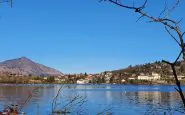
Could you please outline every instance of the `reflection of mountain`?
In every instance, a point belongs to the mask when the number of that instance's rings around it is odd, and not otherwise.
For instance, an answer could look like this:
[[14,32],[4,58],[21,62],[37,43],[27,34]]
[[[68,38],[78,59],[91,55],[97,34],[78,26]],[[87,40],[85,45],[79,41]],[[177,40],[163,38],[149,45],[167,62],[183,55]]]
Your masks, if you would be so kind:
[[13,86],[8,85],[10,86],[1,86],[0,89],[0,95],[1,99],[0,104],[3,105],[18,104],[20,106],[24,104],[29,98],[31,95],[31,101],[30,99],[29,103],[34,103],[41,99],[43,95],[43,89],[42,87],[38,87],[24,86],[17,86],[11,85]]

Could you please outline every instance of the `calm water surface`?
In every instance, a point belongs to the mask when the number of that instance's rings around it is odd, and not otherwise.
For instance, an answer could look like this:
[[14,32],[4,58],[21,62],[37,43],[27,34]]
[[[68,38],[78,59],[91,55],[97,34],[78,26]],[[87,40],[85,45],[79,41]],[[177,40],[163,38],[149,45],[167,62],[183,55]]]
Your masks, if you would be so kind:
[[[153,86],[143,85],[64,85],[61,92],[59,95],[55,104],[57,108],[61,108],[70,102],[74,97],[78,95],[82,98],[79,99],[86,100],[80,108],[78,102],[67,109],[71,109],[73,114],[95,115],[105,111],[110,113],[114,115],[128,115],[128,114],[132,115],[157,114],[163,114],[164,110],[165,112],[174,114],[181,115],[181,104],[179,96],[174,88],[176,86],[161,86],[157,85]],[[6,105],[14,104],[23,105],[22,110],[28,114],[26,115],[47,115],[51,114],[52,107],[52,103],[54,98],[57,94],[59,89],[60,89],[61,85],[0,85],[0,107],[1,111]],[[185,90],[185,86],[182,86],[183,90]]]

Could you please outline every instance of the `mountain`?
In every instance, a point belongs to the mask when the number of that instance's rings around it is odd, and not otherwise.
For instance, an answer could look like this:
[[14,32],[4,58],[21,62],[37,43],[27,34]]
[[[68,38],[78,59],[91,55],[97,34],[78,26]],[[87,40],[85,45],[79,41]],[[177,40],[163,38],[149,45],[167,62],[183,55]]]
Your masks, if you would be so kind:
[[57,70],[43,65],[35,62],[31,60],[26,57],[22,57],[20,58],[14,59],[1,62],[0,65],[0,73],[6,73],[6,72],[14,74],[28,75],[32,74],[30,75],[41,76],[55,76],[62,75],[62,73],[61,72]]

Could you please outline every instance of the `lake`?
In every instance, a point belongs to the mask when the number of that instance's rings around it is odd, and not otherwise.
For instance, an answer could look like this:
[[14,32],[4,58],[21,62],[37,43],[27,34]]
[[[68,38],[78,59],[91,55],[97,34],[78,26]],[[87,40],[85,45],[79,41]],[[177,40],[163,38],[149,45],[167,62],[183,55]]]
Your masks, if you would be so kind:
[[[164,114],[165,111],[168,114],[172,113],[173,114],[181,115],[183,110],[181,108],[182,106],[180,98],[173,85],[168,86],[152,85],[154,86],[144,85],[108,85],[104,84],[100,85],[55,85],[48,84],[42,85],[21,85],[0,84],[0,108],[1,110],[8,105],[15,104],[19,105],[18,107],[28,115],[47,115],[51,114],[52,109],[59,111],[70,111],[70,114],[74,115],[76,114],[91,115],[102,114],[107,113],[115,115],[137,115]],[[184,92],[185,90],[185,86],[182,86]],[[61,87],[61,91],[59,94],[58,92]],[[54,97],[57,95],[56,101]]]

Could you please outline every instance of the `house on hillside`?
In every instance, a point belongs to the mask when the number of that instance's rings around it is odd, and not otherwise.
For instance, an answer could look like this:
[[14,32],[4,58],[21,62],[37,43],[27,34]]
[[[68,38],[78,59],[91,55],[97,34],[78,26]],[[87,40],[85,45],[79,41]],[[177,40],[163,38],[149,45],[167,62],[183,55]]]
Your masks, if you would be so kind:
[[105,81],[105,83],[110,83],[110,79],[112,78],[113,74],[112,72],[105,72],[104,76],[101,77],[104,77]]
[[157,73],[152,72],[153,81],[154,80],[160,80],[161,76]]
[[54,77],[55,82],[56,81],[60,81],[60,78],[58,77]]
[[47,80],[48,76],[47,78],[46,76],[42,79]]
[[127,80],[123,79],[122,78],[121,83],[125,83],[126,81]]
[[89,80],[85,79],[79,79],[78,81],[77,79],[77,84],[85,84],[89,83]]
[[[179,75],[177,76],[178,80],[180,80],[185,79],[185,76],[181,75]],[[168,77],[174,79],[174,76],[170,76]]]
[[105,77],[112,77],[113,73],[111,72],[106,72],[105,75]]
[[29,83],[42,83],[42,80],[36,80],[33,79],[29,80]]
[[92,82],[93,80],[93,75],[89,75],[84,79],[87,80],[89,81],[87,82]]
[[145,75],[140,75],[139,77],[138,75],[138,80],[150,80],[150,77]]
[[129,77],[128,80],[135,80],[137,78],[131,77]]
[[179,80],[181,80],[185,78],[185,76],[179,75],[181,76],[177,76]]
[[138,76],[138,80],[145,80],[149,81],[154,80],[160,80],[161,76],[157,73],[152,72],[152,74],[150,75],[143,75],[143,74]]
[[111,77],[105,77],[105,83],[108,83],[106,84],[110,83],[110,81]]

